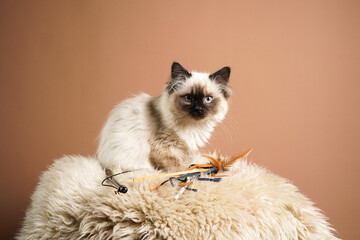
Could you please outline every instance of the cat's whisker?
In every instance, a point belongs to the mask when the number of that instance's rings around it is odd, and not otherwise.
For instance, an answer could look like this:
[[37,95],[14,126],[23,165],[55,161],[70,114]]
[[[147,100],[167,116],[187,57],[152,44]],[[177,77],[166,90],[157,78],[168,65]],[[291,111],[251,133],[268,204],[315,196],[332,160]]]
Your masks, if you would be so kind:
[[224,121],[224,124],[229,124],[233,133],[234,136],[239,136],[241,135],[239,129],[239,123],[236,121],[230,116]]
[[220,132],[219,130],[218,133],[219,134],[223,144],[227,144],[224,134],[224,131],[221,131],[225,128],[223,127],[225,126],[221,125],[219,127]]
[[240,128],[240,124],[238,120],[237,120],[232,116],[231,115],[229,119],[235,127],[236,130],[238,135],[242,135],[239,133],[241,132]]
[[229,144],[232,143],[232,131],[230,130],[229,129],[226,123],[222,124],[222,126],[225,130],[226,131],[227,139]]
[[231,128],[232,127],[227,124],[227,123],[223,123],[225,124],[222,124],[222,127],[225,129],[228,142],[231,143],[233,139],[232,136],[233,138],[233,132]]

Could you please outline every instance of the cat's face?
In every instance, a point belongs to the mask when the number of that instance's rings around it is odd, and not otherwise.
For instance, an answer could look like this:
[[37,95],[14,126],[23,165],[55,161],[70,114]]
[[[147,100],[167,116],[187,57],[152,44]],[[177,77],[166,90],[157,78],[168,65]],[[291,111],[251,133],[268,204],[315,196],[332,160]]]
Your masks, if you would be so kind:
[[169,95],[169,103],[172,105],[171,110],[175,118],[179,120],[189,120],[198,121],[208,119],[212,119],[218,122],[224,118],[228,109],[228,105],[227,101],[231,94],[231,91],[228,84],[230,72],[230,68],[226,66],[213,74],[200,73],[194,72],[190,73],[186,70],[178,63],[174,62],[172,66],[172,70],[171,79],[167,85],[166,89]]

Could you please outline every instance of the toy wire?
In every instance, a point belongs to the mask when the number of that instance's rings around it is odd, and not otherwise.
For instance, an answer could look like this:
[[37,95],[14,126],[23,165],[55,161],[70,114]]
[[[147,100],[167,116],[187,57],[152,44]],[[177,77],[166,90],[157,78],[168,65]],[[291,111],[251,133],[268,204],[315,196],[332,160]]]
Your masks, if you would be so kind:
[[[101,184],[102,186],[111,187],[116,189],[116,192],[114,193],[126,193],[127,191],[127,187],[124,185],[118,183],[114,178],[116,176],[130,172],[133,172],[131,171],[122,171],[124,172],[117,173],[109,176],[104,179]],[[115,185],[106,184],[104,183],[108,180]]]

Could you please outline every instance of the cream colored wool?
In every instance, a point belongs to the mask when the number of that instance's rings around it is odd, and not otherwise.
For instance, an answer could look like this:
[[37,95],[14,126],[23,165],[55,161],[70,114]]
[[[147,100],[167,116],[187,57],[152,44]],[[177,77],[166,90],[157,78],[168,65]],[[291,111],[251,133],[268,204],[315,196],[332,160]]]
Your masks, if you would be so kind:
[[113,194],[115,189],[101,186],[101,182],[105,175],[98,162],[94,159],[77,156],[67,156],[56,161],[41,177],[40,182],[32,197],[32,203],[27,212],[23,226],[18,235],[17,239],[176,239],[244,239],[248,240],[267,239],[336,239],[323,214],[306,197],[299,193],[297,188],[286,180],[271,173],[264,169],[243,160],[236,164],[229,173],[230,177],[224,178],[220,183],[204,182],[197,182],[194,186],[199,192],[185,191],[177,201],[174,197],[180,189],[167,184],[153,193],[148,190],[164,179],[159,179],[133,183],[132,178],[154,175],[161,173],[155,170],[142,170],[125,174],[116,179],[129,187],[129,192],[123,196]]

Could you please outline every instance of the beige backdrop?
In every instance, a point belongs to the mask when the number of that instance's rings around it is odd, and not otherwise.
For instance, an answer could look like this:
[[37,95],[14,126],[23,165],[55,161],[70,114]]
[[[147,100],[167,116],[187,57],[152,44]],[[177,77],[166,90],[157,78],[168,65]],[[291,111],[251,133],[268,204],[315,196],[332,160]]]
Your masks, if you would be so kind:
[[234,92],[227,120],[218,127],[206,151],[217,148],[226,154],[234,154],[255,146],[249,160],[264,167],[277,174],[289,179],[321,208],[344,239],[360,239],[360,158],[360,91],[360,1],[328,0],[282,1],[115,1],[0,1],[0,34],[1,174],[1,239],[9,238],[18,229],[40,175],[54,160],[65,154],[91,155],[95,152],[98,134],[109,112],[117,102],[142,91],[155,95],[159,95],[170,74],[170,65],[175,59],[187,68],[202,71],[214,71],[229,64],[232,68],[231,82]]

